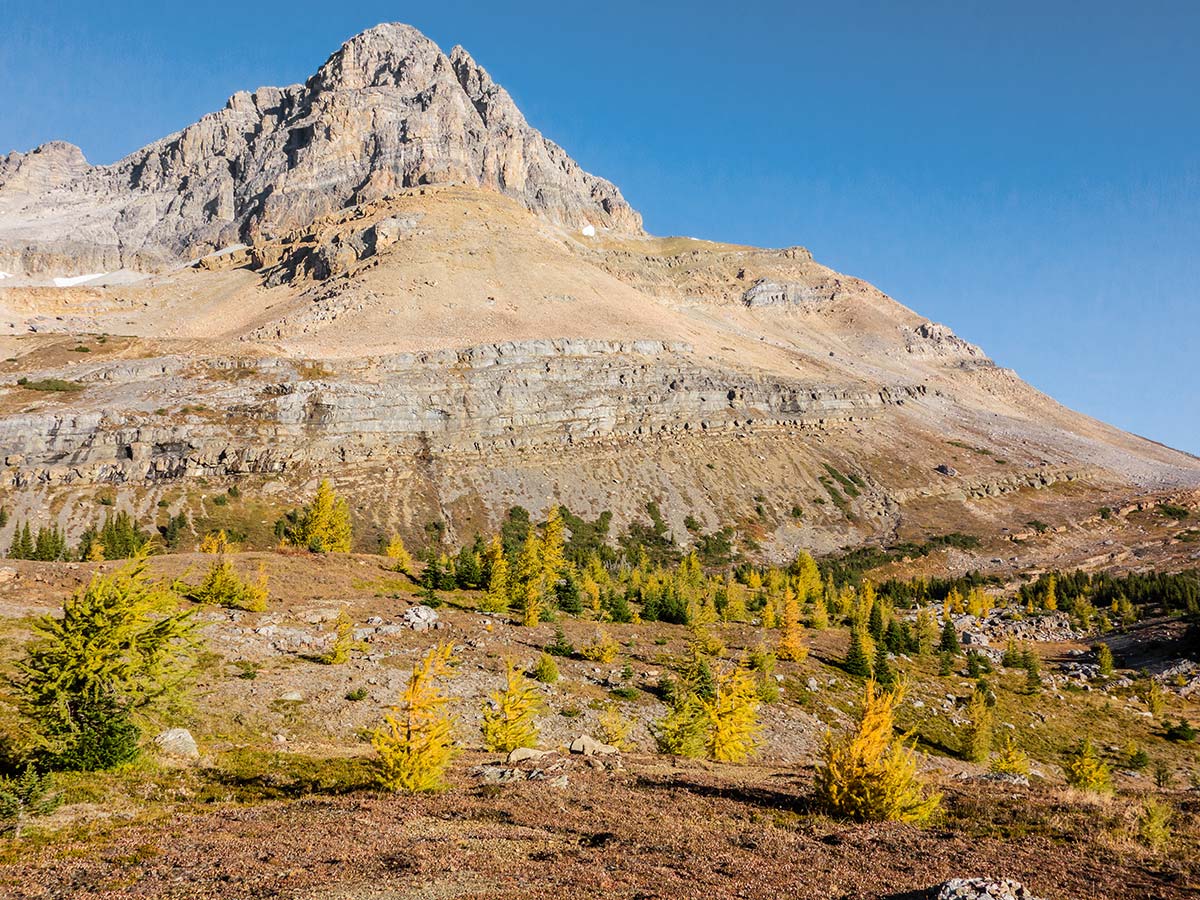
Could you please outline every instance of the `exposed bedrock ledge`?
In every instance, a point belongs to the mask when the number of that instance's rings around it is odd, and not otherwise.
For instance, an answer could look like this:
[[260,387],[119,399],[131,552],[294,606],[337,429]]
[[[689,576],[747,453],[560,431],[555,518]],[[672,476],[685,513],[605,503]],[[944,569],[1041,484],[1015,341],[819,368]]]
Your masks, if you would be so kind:
[[75,376],[89,387],[72,402],[81,412],[37,410],[0,419],[0,438],[9,484],[170,479],[191,475],[281,472],[297,464],[317,466],[386,459],[389,455],[476,453],[567,447],[580,443],[682,433],[697,434],[826,426],[834,422],[869,418],[881,409],[924,397],[923,384],[874,388],[802,384],[707,369],[689,361],[686,347],[652,342],[536,341],[337,364],[336,373],[310,363],[308,377],[301,377],[306,364],[282,360],[212,360],[186,364],[174,358],[103,363]]
[[1102,479],[1105,473],[1099,467],[1041,466],[1006,476],[956,480],[944,486],[905,489],[894,492],[894,497],[899,503],[925,497],[939,497],[957,500],[980,499],[1000,496],[1029,488],[1042,489],[1059,483]]

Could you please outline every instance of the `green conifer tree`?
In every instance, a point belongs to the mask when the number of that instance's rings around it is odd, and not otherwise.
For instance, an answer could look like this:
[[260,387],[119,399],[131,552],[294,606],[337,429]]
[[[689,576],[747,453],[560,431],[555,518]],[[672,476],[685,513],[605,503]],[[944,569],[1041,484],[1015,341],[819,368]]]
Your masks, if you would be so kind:
[[888,658],[888,651],[884,644],[880,643],[877,647],[873,668],[874,679],[882,689],[887,690],[895,686],[897,680],[895,671]]
[[849,674],[862,678],[870,678],[872,673],[871,662],[868,658],[865,651],[861,633],[856,627],[851,629],[849,649],[843,667]]
[[956,655],[960,653],[960,645],[956,629],[951,618],[947,616],[944,621],[938,648],[940,652]]

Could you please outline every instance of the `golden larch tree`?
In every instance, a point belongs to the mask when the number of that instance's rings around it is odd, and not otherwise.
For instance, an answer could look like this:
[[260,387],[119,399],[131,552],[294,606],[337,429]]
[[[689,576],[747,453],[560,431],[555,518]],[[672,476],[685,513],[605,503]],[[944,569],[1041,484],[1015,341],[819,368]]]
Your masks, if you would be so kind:
[[482,729],[485,746],[490,750],[508,752],[521,747],[534,747],[540,734],[534,718],[543,706],[541,696],[533,682],[526,678],[520,667],[510,660],[506,665],[505,688],[492,694],[484,704],[483,710]]
[[776,655],[781,659],[801,662],[807,657],[808,651],[803,642],[803,627],[800,621],[800,606],[796,596],[791,587],[785,588],[781,621],[781,633]]
[[744,664],[739,664],[736,668],[718,678],[714,697],[711,701],[701,700],[708,724],[705,748],[709,759],[722,762],[742,762],[756,749],[756,737],[760,729],[757,714],[760,703],[756,683],[752,674]]
[[453,740],[454,718],[446,711],[450,700],[439,684],[451,675],[451,645],[441,644],[433,648],[416,664],[398,705],[392,707],[372,736],[372,743],[379,756],[377,779],[383,787],[393,791],[416,792],[438,790],[445,786],[445,772],[457,752]]
[[940,808],[941,795],[928,791],[919,775],[915,753],[904,739],[895,735],[895,709],[903,697],[903,688],[880,692],[873,681],[868,681],[864,689],[863,704],[857,728],[840,738],[827,734],[816,781],[816,794],[819,802],[831,815],[856,821],[899,821],[920,824],[932,818]]

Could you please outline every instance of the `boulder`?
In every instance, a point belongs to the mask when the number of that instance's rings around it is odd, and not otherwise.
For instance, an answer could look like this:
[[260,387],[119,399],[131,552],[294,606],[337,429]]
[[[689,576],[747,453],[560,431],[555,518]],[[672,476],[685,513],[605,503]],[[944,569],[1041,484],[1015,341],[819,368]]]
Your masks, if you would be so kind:
[[437,612],[430,607],[423,605],[418,605],[407,609],[401,617],[405,625],[415,631],[423,631],[435,627],[439,617]]
[[552,755],[552,751],[544,751],[533,748],[522,747],[512,750],[507,757],[507,761],[510,765],[526,761],[537,761],[547,756]]
[[600,742],[587,735],[582,735],[574,740],[570,746],[570,752],[574,754],[581,754],[585,756],[606,755],[613,755],[619,752],[617,748]]
[[187,729],[178,727],[166,730],[157,735],[153,741],[159,753],[165,756],[183,759],[198,759],[200,755],[196,742],[191,734]]

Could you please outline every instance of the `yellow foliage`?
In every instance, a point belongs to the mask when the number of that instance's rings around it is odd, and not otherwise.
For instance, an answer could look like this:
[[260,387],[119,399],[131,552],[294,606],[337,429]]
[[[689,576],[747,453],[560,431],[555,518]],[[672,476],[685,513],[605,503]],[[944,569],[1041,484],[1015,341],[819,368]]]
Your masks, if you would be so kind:
[[857,729],[839,739],[827,735],[816,783],[817,798],[830,814],[858,821],[900,821],[921,824],[931,819],[940,808],[941,794],[929,792],[919,776],[915,754],[905,741],[894,734],[894,712],[903,695],[902,688],[880,692],[873,681],[868,681],[864,690],[863,705]]
[[601,610],[601,592],[600,585],[590,572],[583,576],[580,583],[581,592],[586,598],[586,606],[594,612],[599,613]]
[[210,603],[224,607],[259,612],[266,610],[268,596],[267,577],[261,568],[256,582],[243,581],[237,574],[232,563],[222,555],[212,565],[202,582],[194,587],[182,582],[175,583],[176,590],[185,597],[199,603]]
[[876,590],[872,582],[864,579],[861,590],[857,596],[854,613],[854,620],[863,627],[868,621],[877,596]]
[[1163,713],[1165,706],[1165,693],[1158,682],[1151,680],[1144,694],[1143,698],[1153,716],[1158,717]]
[[599,728],[604,742],[620,750],[627,750],[629,746],[629,737],[635,724],[625,717],[617,706],[614,704],[607,707],[599,718]]
[[202,539],[199,545],[199,551],[203,553],[220,555],[236,549],[236,545],[231,545],[224,530],[225,529],[221,529],[215,532],[209,532]]
[[693,693],[687,692],[677,697],[665,717],[655,724],[655,736],[659,752],[688,757],[699,757],[705,754],[708,725],[708,718],[702,701]]
[[811,627],[817,630],[821,630],[829,627],[829,618],[827,606],[824,597],[819,593],[813,595],[813,610],[810,619]]
[[1072,786],[1086,791],[1101,793],[1108,792],[1111,788],[1111,779],[1109,769],[1100,758],[1090,739],[1085,738],[1068,753],[1064,768],[1067,782]]
[[330,650],[324,657],[325,662],[332,665],[340,665],[346,663],[350,657],[350,653],[354,646],[353,635],[353,622],[344,610],[339,610],[335,625],[335,638]]
[[704,626],[699,624],[688,625],[691,636],[689,644],[693,659],[702,656],[720,656],[725,650],[724,644]]
[[856,594],[853,588],[849,585],[843,585],[838,591],[836,605],[839,619],[845,619],[850,613],[853,608]]
[[954,614],[960,614],[964,612],[964,599],[957,587],[953,587],[948,593],[944,601],[943,608],[944,618]]
[[401,537],[397,535],[392,537],[385,548],[385,556],[393,561],[393,568],[398,572],[409,575],[414,569],[414,562]]
[[497,613],[505,612],[509,607],[511,590],[509,568],[499,536],[493,536],[486,553],[490,566],[490,580],[485,595],[481,598],[479,606],[481,610]]
[[[528,619],[533,618],[532,624],[536,625],[540,619],[543,579],[542,556],[542,545],[535,532],[531,529],[518,556],[509,580],[510,597],[513,604],[525,611],[524,624],[531,624]],[[532,606],[532,611],[526,610],[526,606]]]
[[769,598],[767,598],[762,609],[762,626],[766,629],[774,629],[777,624],[777,619],[774,606],[774,602]]
[[506,682],[505,689],[492,694],[484,705],[482,729],[485,746],[492,751],[509,752],[520,747],[534,747],[540,734],[534,719],[542,706],[541,696],[533,683],[525,677],[519,666],[510,661],[506,666]]
[[719,620],[719,616],[715,603],[715,598],[713,593],[710,591],[705,593],[704,597],[695,615],[691,620],[700,625],[708,625],[717,623]]
[[542,608],[541,603],[541,595],[536,582],[529,582],[525,587],[525,595],[522,605],[522,624],[527,627],[535,627],[540,624]]
[[986,617],[993,607],[993,598],[980,587],[972,587],[967,593],[965,611],[974,617]]
[[807,598],[818,598],[822,591],[822,582],[818,566],[812,556],[805,551],[800,551],[791,567],[795,580],[798,595]]
[[963,755],[967,760],[981,764],[987,760],[991,751],[993,718],[992,709],[988,706],[986,695],[978,688],[973,694],[967,706],[968,724],[964,732]]
[[726,585],[726,600],[723,612],[723,619],[728,622],[744,622],[748,617],[746,602],[746,594],[744,586],[730,578]]
[[453,719],[445,710],[450,698],[443,693],[437,683],[450,675],[451,645],[443,644],[432,648],[414,668],[399,705],[392,707],[372,736],[372,743],[379,756],[377,779],[388,790],[414,792],[436,790],[444,787],[444,773],[457,752],[453,744]]
[[708,724],[705,748],[709,759],[722,762],[741,762],[753,752],[756,746],[756,736],[760,728],[757,718],[759,703],[757,685],[753,676],[745,666],[740,665],[735,669],[718,678],[715,696],[712,701],[701,700]]
[[596,633],[596,638],[594,642],[581,648],[580,653],[584,658],[594,662],[609,663],[615,660],[622,646],[601,627]]
[[1140,840],[1154,851],[1159,852],[1166,848],[1170,842],[1172,834],[1171,826],[1172,814],[1172,808],[1169,804],[1151,797],[1145,801],[1138,819],[1138,836]]
[[564,536],[565,526],[559,507],[553,505],[548,513],[542,536],[540,549],[541,573],[541,591],[544,596],[552,594],[565,569],[565,541]]
[[310,504],[292,516],[293,520],[285,526],[282,540],[284,544],[322,553],[337,552],[348,553],[351,548],[352,529],[347,501],[335,494],[328,480],[322,480]]
[[790,660],[797,662],[803,661],[808,656],[808,649],[803,644],[803,627],[800,623],[800,611],[799,604],[793,591],[790,587],[785,590],[782,620],[782,631],[776,655],[781,659]]
[[997,754],[991,763],[990,770],[997,773],[1024,776],[1028,776],[1030,772],[1030,764],[1027,755],[1018,748],[1010,735],[1006,735]]

